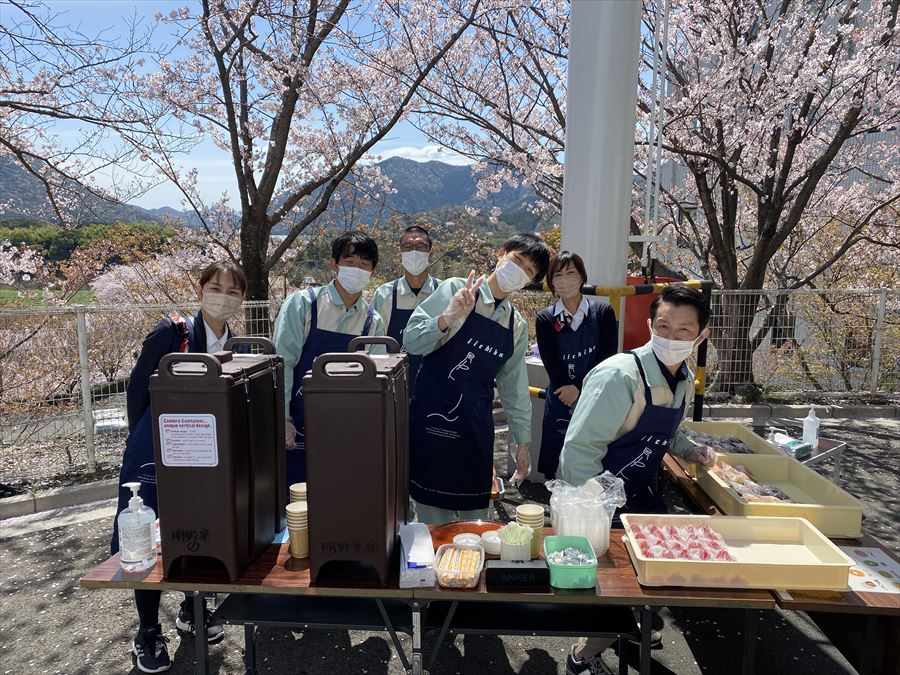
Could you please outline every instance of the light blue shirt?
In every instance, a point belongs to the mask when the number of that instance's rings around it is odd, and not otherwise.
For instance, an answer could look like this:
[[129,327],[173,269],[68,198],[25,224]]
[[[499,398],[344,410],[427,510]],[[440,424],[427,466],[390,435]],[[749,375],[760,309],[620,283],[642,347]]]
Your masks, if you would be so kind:
[[[528,343],[528,327],[521,315],[506,298],[496,306],[494,298],[486,282],[479,289],[479,298],[473,311],[504,326],[509,325],[510,312],[514,312],[513,338],[514,346],[512,355],[502,366],[496,378],[496,385],[500,395],[501,403],[507,414],[511,436],[514,442],[531,443],[531,405],[525,361],[525,355]],[[466,285],[467,279],[455,277],[442,281],[428,299],[419,304],[411,316],[403,335],[403,343],[408,353],[425,355],[437,350],[451,339],[461,326],[451,327],[445,332],[441,332],[438,326],[438,317],[446,309],[455,293]]]
[[[293,388],[293,371],[300,359],[311,326],[310,299],[306,289],[292,293],[287,297],[277,316],[273,340],[278,354],[284,358],[285,415],[289,416],[288,411]],[[361,294],[352,307],[346,308],[333,281],[325,286],[313,288],[317,301],[317,328],[357,336],[362,333],[369,306]],[[368,335],[373,336],[385,336],[384,324],[379,314],[374,312]],[[385,351],[384,346],[375,346],[369,351],[381,353]]]
[[[586,377],[566,434],[560,458],[559,477],[572,485],[579,486],[603,471],[602,463],[610,443],[635,428],[646,406],[643,383],[633,356],[629,353],[621,353],[608,358],[593,368]],[[677,382],[674,396],[649,343],[634,350],[641,361],[654,404],[677,409],[686,398],[685,413],[693,398],[694,375],[689,371],[687,378]],[[696,445],[678,428],[669,448],[670,453],[680,456]]]
[[[397,308],[403,310],[412,310],[429,297],[437,287],[439,281],[430,275],[429,276],[417,295],[413,293],[405,275],[397,280]],[[394,281],[390,281],[379,286],[375,293],[372,303],[373,308],[381,315],[386,331],[390,325],[393,304],[392,299]]]

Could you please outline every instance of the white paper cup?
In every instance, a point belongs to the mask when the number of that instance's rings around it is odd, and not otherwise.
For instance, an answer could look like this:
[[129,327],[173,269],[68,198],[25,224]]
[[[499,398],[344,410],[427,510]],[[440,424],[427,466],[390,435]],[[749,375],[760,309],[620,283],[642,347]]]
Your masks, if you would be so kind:
[[526,520],[530,522],[540,519],[543,523],[544,514],[544,510],[542,506],[537,504],[521,504],[516,509],[517,519]]
[[304,527],[300,528],[294,528],[289,523],[288,528],[291,556],[298,559],[307,558],[309,553],[308,528]]
[[308,507],[306,501],[299,501],[297,502],[293,502],[287,505],[285,510],[286,518],[289,522],[292,520],[296,522],[299,521],[304,521],[308,520]]
[[530,521],[519,519],[515,521],[520,525],[527,527],[544,527],[544,520],[536,521]]
[[295,483],[290,486],[290,494],[292,502],[302,501],[306,501],[307,497],[307,483]]

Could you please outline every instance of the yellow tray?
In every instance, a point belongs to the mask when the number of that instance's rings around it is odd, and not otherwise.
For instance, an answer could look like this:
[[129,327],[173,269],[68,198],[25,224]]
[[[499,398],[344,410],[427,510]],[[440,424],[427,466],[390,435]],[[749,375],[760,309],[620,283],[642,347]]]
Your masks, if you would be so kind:
[[[626,534],[623,538],[641,584],[647,586],[680,586],[693,587],[822,590],[844,590],[848,588],[849,571],[854,562],[803,518],[781,518],[759,517],[647,515],[628,514],[621,517]],[[675,559],[653,559],[642,556],[630,528],[630,523],[663,525],[706,524],[723,536],[734,561],[698,561]]]
[[739,454],[723,455],[718,457],[732,466],[742,464],[751,472],[756,481],[774,486],[782,490],[792,499],[794,503],[770,503],[748,502],[723,480],[701,465],[696,468],[698,485],[727,515],[740,516],[799,517],[805,518],[826,536],[853,538],[861,536],[862,503],[826,478],[792,458],[781,454],[777,456]]
[[730,436],[735,436],[745,443],[753,453],[760,454],[786,456],[779,449],[740,423],[732,422],[698,422],[686,420],[681,425],[713,437]]

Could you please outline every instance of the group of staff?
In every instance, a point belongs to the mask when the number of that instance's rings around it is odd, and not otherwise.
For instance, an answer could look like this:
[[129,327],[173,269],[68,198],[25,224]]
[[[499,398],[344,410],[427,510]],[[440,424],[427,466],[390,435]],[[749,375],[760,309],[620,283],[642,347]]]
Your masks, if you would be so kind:
[[[287,484],[305,481],[305,445],[302,380],[316,358],[324,353],[346,351],[353,337],[389,335],[410,355],[410,517],[426,524],[478,518],[488,519],[493,471],[494,427],[492,411],[495,386],[507,415],[517,465],[511,481],[519,485],[530,473],[531,407],[525,358],[529,343],[528,323],[510,302],[510,294],[545,278],[556,299],[536,319],[537,348],[549,375],[538,470],[577,486],[606,470],[624,479],[628,500],[622,512],[657,512],[665,510],[651,485],[665,451],[708,465],[715,456],[707,447],[694,445],[677,430],[693,394],[693,377],[684,361],[707,335],[708,310],[700,293],[682,286],[668,286],[652,303],[648,323],[650,342],[630,352],[617,355],[618,324],[610,305],[583,296],[581,290],[588,278],[582,258],[565,250],[552,258],[545,241],[533,234],[515,234],[500,247],[492,271],[438,281],[428,272],[436,257],[436,247],[426,228],[414,224],[403,232],[398,243],[404,275],[379,286],[370,305],[362,294],[379,262],[377,242],[362,232],[345,232],[332,241],[330,264],[334,279],[323,286],[298,291],[287,297],[276,319],[274,343],[285,364]],[[148,387],[150,377],[164,354],[175,351],[219,352],[231,333],[226,321],[240,310],[247,282],[238,265],[220,261],[203,270],[196,289],[202,306],[195,317],[166,317],[147,337],[128,385],[129,434],[119,482],[139,480],[145,504],[157,511]],[[132,646],[140,671],[161,672],[171,665],[159,621],[160,592],[134,591],[140,626]],[[180,630],[194,632],[192,604],[185,598],[175,623]],[[210,643],[223,638],[221,625],[207,628]],[[567,668],[589,663],[573,650]],[[120,491],[119,510],[126,508],[130,492]],[[113,532],[112,553],[118,550],[117,532]]]

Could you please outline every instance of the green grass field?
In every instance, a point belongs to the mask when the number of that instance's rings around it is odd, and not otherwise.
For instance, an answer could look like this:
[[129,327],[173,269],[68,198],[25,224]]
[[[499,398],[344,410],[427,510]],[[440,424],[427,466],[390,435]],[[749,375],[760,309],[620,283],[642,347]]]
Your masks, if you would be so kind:
[[[19,291],[12,289],[0,289],[0,308],[7,307],[36,307],[44,304],[42,292],[38,290],[29,290],[24,292],[24,297],[20,297]],[[72,297],[67,304],[75,305],[78,304],[89,305],[93,303],[94,299],[94,293],[90,290],[80,290]]]

